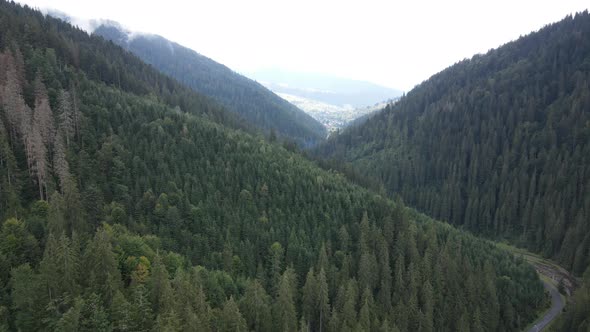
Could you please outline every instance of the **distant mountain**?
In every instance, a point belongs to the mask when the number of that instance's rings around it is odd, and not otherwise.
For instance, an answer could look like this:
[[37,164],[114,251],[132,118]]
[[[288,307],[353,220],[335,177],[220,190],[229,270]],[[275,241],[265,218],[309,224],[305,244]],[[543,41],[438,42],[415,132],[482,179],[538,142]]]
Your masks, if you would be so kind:
[[325,127],[303,111],[276,95],[260,84],[233,71],[227,67],[183,46],[156,35],[134,33],[123,28],[115,22],[103,22],[92,33],[110,40],[135,54],[141,59],[200,93],[212,97],[230,110],[239,114],[246,120],[267,132],[274,130],[279,135],[293,140],[303,146],[312,146],[327,136]]
[[266,69],[246,74],[251,78],[255,79],[276,93],[291,95],[321,102],[341,107],[359,108],[368,106],[403,95],[401,91],[381,86],[373,83],[335,77],[327,75],[311,73],[298,73],[275,69]]
[[324,125],[327,129],[329,133],[333,133],[354,123],[359,125],[371,115],[380,110],[384,109],[388,103],[398,99],[390,100],[363,107],[356,108],[350,105],[339,106],[303,97],[292,95],[285,93],[278,93],[278,95],[306,112]]
[[307,98],[284,93],[276,93],[281,97],[303,110],[321,123],[327,128],[328,132],[332,132],[337,129],[342,127],[347,121],[347,117],[354,116],[351,112],[355,109],[351,106],[338,106]]
[[387,101],[381,102],[374,105],[363,108],[357,109],[355,111],[355,115],[357,115],[353,120],[349,121],[345,124],[345,127],[359,126],[371,118],[376,115],[381,111],[385,109],[388,105],[392,105],[397,102],[401,98],[394,98],[396,99],[391,99]]

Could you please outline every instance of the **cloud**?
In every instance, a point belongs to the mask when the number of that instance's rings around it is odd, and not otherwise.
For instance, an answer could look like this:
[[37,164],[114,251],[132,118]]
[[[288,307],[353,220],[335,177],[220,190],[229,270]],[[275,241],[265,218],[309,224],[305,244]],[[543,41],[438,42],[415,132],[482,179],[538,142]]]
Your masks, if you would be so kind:
[[[157,34],[193,49],[237,71],[246,72],[272,66],[292,71],[320,72],[336,76],[375,82],[395,88],[407,90],[453,63],[499,46],[560,19],[571,13],[588,9],[588,0],[555,1],[551,0],[497,0],[489,3],[469,0],[425,1],[367,0],[363,1],[307,0],[290,1],[256,0],[241,1],[215,0],[191,2],[183,0],[168,0],[164,3],[156,0],[100,0],[16,0],[39,7],[52,7],[64,11],[75,17],[108,18],[128,26],[130,31],[143,31]],[[80,19],[73,23],[90,32],[97,26],[97,21]]]

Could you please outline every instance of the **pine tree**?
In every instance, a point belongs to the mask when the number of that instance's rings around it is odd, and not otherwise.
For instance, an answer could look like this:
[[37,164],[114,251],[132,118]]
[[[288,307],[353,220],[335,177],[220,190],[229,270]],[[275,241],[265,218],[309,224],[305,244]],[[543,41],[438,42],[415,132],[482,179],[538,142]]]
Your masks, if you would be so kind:
[[73,332],[80,331],[80,324],[82,312],[84,301],[79,297],[74,300],[74,305],[65,312],[57,323],[55,327],[55,331],[66,332]]
[[173,309],[174,305],[173,293],[169,279],[168,271],[162,262],[161,256],[157,253],[152,264],[151,276],[149,277],[148,288],[150,292],[150,300],[152,304],[153,312],[157,314],[164,314]]
[[226,301],[220,314],[219,331],[226,332],[247,332],[247,325],[246,321],[242,316],[237,305],[231,296],[230,296],[229,300]]
[[318,292],[318,286],[314,272],[312,267],[307,274],[305,283],[302,290],[302,314],[308,324],[309,324],[308,329],[313,325],[315,326],[317,312],[316,310],[318,302],[317,300]]
[[392,273],[390,265],[390,259],[388,246],[386,241],[381,237],[378,244],[377,254],[377,258],[379,269],[379,286],[378,290],[377,299],[379,303],[379,307],[382,308],[383,312],[387,314],[391,311],[392,305],[391,301],[392,283]]
[[43,280],[46,282],[50,300],[69,294],[71,296],[76,296],[78,293],[79,284],[78,286],[80,257],[77,250],[74,246],[73,242],[63,232],[58,241],[51,233],[48,237],[44,255],[40,265],[40,272]]
[[29,263],[34,263],[38,262],[39,256],[39,250],[37,241],[27,228],[27,224],[22,221],[15,218],[8,218],[2,225],[0,232],[0,251],[5,257],[8,267],[16,267],[22,264]]
[[38,331],[43,329],[42,321],[46,303],[40,295],[45,293],[42,287],[41,281],[31,268],[29,264],[25,264],[11,270],[11,279],[13,306],[16,312],[14,322],[17,329],[24,331]]
[[72,105],[71,96],[69,92],[65,90],[61,90],[58,99],[58,121],[59,123],[58,127],[63,135],[65,139],[67,148],[70,146],[70,142],[75,132],[74,114]]
[[64,190],[68,181],[70,181],[70,176],[69,165],[66,159],[65,147],[61,133],[58,133],[55,137],[54,145],[53,162],[53,168],[58,177],[60,189],[62,194],[64,194]]
[[131,308],[130,317],[131,315],[131,326],[130,330],[133,331],[144,332],[151,331],[154,320],[154,317],[148,297],[148,292],[144,285],[140,284],[134,286],[132,290],[132,300],[130,308]]
[[117,291],[114,296],[112,302],[110,309],[110,315],[112,323],[113,331],[120,332],[131,331],[133,324],[131,315],[132,311],[129,303],[121,292]]
[[67,224],[65,218],[65,203],[62,195],[58,192],[54,192],[51,196],[49,200],[49,208],[47,220],[47,224],[48,232],[52,234],[61,234],[67,232]]
[[292,269],[288,268],[283,274],[279,283],[277,296],[273,308],[273,318],[275,326],[274,329],[283,331],[292,332],[297,331],[297,314],[295,306],[293,283],[295,277]]
[[65,183],[63,199],[64,207],[64,217],[66,222],[68,234],[70,235],[75,233],[80,234],[87,234],[94,229],[87,222],[86,214],[81,203],[81,196],[76,183],[70,178]]
[[109,303],[117,290],[121,290],[121,277],[115,257],[113,253],[109,235],[105,229],[101,227],[96,233],[93,240],[88,245],[84,257],[84,263],[86,275],[85,279],[88,283],[87,286],[96,291],[96,293],[104,296],[104,303]]
[[321,332],[326,330],[327,324],[329,321],[330,307],[329,296],[329,292],[325,270],[321,269],[317,277],[317,292],[318,316],[319,314],[318,321],[319,331]]
[[167,332],[178,332],[182,331],[181,323],[178,316],[173,309],[167,312],[157,315],[154,330],[158,331]]
[[271,299],[259,281],[256,279],[247,284],[245,292],[239,303],[240,310],[243,314],[248,324],[248,329],[256,331],[271,331],[272,327],[271,320],[272,320],[271,311]]
[[284,256],[284,252],[283,248],[280,243],[276,242],[271,245],[269,252],[270,262],[270,285],[274,295],[276,296],[281,278],[282,269]]
[[175,278],[172,283],[176,307],[175,311],[180,313],[180,317],[183,324],[188,327],[195,328],[200,331],[205,331],[209,329],[210,315],[211,309],[206,299],[204,291],[201,285],[200,279],[195,271],[188,272],[181,269],[176,272]]
[[429,281],[427,279],[421,289],[421,311],[423,315],[423,319],[424,323],[422,327],[424,331],[434,331],[434,295],[433,289]]
[[40,264],[40,272],[47,289],[48,295],[50,301],[61,295],[60,293],[61,287],[60,259],[59,257],[60,253],[58,242],[52,233],[50,233],[47,240],[44,253],[43,258]]
[[88,331],[107,332],[112,330],[112,328],[107,314],[101,302],[100,296],[92,292],[85,300],[82,307],[80,317],[80,330],[84,331]]
[[322,269],[327,270],[329,267],[329,262],[325,243],[322,243],[322,245],[320,249],[318,257],[317,270],[318,271]]
[[356,310],[358,299],[358,288],[356,280],[352,279],[348,283],[346,290],[341,316],[342,322],[342,328],[345,328],[351,330],[356,326],[357,322],[357,308]]

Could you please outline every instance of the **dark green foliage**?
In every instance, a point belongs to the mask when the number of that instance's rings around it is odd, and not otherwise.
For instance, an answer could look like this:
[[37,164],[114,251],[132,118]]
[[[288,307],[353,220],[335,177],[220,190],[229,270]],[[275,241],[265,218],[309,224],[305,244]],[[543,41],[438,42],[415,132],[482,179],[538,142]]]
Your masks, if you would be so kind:
[[556,331],[588,331],[590,328],[590,268],[588,268],[583,276],[583,286],[577,290],[572,298],[568,303],[566,307],[565,312],[551,328]]
[[22,221],[12,217],[4,222],[0,230],[0,253],[4,254],[4,259],[8,267],[15,267],[27,263],[38,262],[39,253],[38,242],[29,231],[27,228],[27,224]]
[[[493,246],[350,183],[339,173],[323,171],[310,161],[278,144],[210,121],[201,109],[178,110],[165,98],[106,85],[84,67],[73,68],[62,53],[43,46],[46,41],[35,33],[22,35],[16,27],[57,24],[17,5],[0,2],[0,16],[13,23],[0,30],[1,59],[19,59],[16,44],[23,50],[23,68],[48,66],[43,76],[51,100],[49,114],[56,108],[55,97],[70,94],[77,108],[79,123],[68,135],[60,118],[54,113],[56,141],[43,143],[43,155],[58,160],[40,178],[28,160],[40,161],[28,151],[32,132],[12,121],[15,114],[26,118],[34,99],[26,92],[32,81],[25,77],[14,86],[23,86],[23,93],[1,93],[0,117],[7,135],[0,137],[14,157],[12,169],[21,183],[7,188],[18,204],[2,203],[13,208],[1,211],[5,222],[0,232],[0,313],[1,323],[16,331],[59,330],[148,331],[155,327],[166,331],[257,330],[294,330],[307,327],[311,331],[380,330],[415,330],[427,325],[438,331],[452,331],[467,327],[485,326],[491,331],[517,331],[533,318],[544,292],[532,267]],[[68,25],[58,25],[64,32],[53,32],[58,39],[75,32]],[[6,70],[0,70],[0,91],[6,91]],[[82,36],[78,37],[93,47],[104,42]],[[62,151],[58,140],[73,136]],[[17,83],[16,64],[7,71]],[[116,60],[123,50],[109,46]]]
[[239,309],[232,296],[227,300],[222,309],[218,314],[218,321],[217,325],[216,330],[222,332],[238,332],[247,331],[247,327],[246,322],[239,310]]
[[141,59],[200,93],[212,97],[229,110],[235,112],[255,126],[261,128],[269,134],[272,141],[275,131],[282,136],[295,141],[302,146],[310,146],[324,139],[327,133],[323,125],[301,110],[276,95],[258,83],[247,78],[212,60],[178,44],[154,35],[137,35],[130,39],[118,25],[100,25],[92,34],[101,36],[129,50]]
[[244,294],[239,303],[241,312],[243,313],[244,317],[248,323],[248,329],[255,331],[272,331],[271,303],[271,299],[264,288],[256,278],[255,280],[248,282]]
[[557,260],[577,273],[582,273],[590,262],[590,102],[590,14],[583,12],[491,51],[460,62],[431,77],[398,101],[359,126],[349,128],[329,141],[318,150],[319,154],[351,163],[359,173],[383,183],[388,193],[401,195],[407,203],[437,218],[478,233],[497,238],[506,238]]

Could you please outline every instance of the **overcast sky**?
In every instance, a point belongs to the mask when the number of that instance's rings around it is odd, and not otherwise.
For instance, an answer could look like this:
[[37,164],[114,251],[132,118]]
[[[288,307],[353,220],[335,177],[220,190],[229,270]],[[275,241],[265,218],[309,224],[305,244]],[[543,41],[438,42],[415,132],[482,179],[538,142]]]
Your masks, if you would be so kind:
[[589,8],[589,0],[524,0],[466,1],[444,0],[432,1],[316,0],[238,0],[234,1],[222,0],[199,1],[175,0],[158,1],[114,0],[16,0],[34,7],[56,9],[77,17],[112,19],[133,30],[158,34],[197,51],[240,72],[248,72],[263,68],[280,68],[284,70],[324,73],[342,77],[369,81],[407,91],[433,74],[458,61],[486,51],[561,19],[567,15]]

